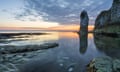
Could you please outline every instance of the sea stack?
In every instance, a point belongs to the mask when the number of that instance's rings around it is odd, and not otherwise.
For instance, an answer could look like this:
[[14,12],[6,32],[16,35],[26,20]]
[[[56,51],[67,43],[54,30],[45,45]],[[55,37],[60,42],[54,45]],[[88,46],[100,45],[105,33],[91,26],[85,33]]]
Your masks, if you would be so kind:
[[88,43],[87,44],[88,31],[88,26],[89,18],[87,12],[85,10],[81,12],[80,19],[81,20],[80,25],[80,31],[79,32],[80,36],[79,34],[80,38],[80,49],[79,49],[81,54],[84,54],[86,52]]
[[81,33],[88,32],[88,28],[89,18],[87,12],[88,11],[83,10],[80,15],[80,29],[79,33]]

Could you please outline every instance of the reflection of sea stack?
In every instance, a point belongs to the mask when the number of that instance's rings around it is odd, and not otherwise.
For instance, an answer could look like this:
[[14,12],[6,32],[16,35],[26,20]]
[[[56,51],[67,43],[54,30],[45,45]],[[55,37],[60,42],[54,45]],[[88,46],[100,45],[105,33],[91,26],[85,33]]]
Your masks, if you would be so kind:
[[80,19],[81,20],[80,25],[80,31],[81,29],[80,33],[82,33],[84,31],[88,31],[88,24],[89,20],[87,12],[85,10],[81,12]]
[[80,40],[80,49],[79,49],[81,54],[85,54],[85,53],[87,49],[88,44],[88,40],[87,36],[88,36],[87,32],[83,32],[85,33],[81,33],[79,36]]

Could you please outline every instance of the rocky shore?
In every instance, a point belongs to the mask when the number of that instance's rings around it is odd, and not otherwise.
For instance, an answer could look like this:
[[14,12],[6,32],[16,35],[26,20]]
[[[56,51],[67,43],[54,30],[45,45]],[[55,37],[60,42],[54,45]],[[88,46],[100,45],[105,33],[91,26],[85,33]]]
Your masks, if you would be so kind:
[[87,68],[87,72],[120,72],[120,59],[113,59],[107,56],[105,57],[100,57],[93,59],[90,63]]
[[24,35],[26,37],[30,36],[31,35],[44,35],[49,33],[0,33],[0,39],[6,39],[10,38],[14,38],[18,37],[16,38],[20,37]]
[[[95,25],[94,32],[95,32],[94,34],[96,47],[100,50],[105,52],[107,56],[103,57],[98,57],[94,59],[88,64],[87,68],[87,72],[120,72],[120,60],[119,51],[120,45],[119,47],[120,43],[119,45],[120,41],[119,42],[120,38],[120,0],[113,0],[112,7],[108,10],[102,11],[97,17],[95,21]],[[116,57],[118,58],[115,58]]]
[[7,46],[1,46],[0,51],[0,72],[19,72],[19,67],[23,64],[31,60],[33,60],[31,59],[42,53],[44,53],[45,49],[49,49],[57,47],[59,45],[56,43],[44,43],[46,44],[37,45],[33,45],[19,46],[9,46],[11,45]]
[[19,46],[15,46],[11,45],[1,46],[0,50],[0,54],[8,54],[19,53],[28,52],[40,50],[52,48],[57,47],[59,45],[56,43],[46,43],[42,45],[33,45]]

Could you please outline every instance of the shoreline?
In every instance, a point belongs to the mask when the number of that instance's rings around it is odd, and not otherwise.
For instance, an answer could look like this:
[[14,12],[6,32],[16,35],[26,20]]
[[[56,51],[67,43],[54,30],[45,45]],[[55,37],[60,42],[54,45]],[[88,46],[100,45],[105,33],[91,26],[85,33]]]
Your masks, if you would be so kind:
[[21,53],[34,51],[47,49],[52,48],[58,47],[60,45],[57,43],[43,43],[45,44],[37,45],[32,45],[18,46],[9,45],[5,46],[0,46],[1,47],[0,52],[0,54],[8,54]]

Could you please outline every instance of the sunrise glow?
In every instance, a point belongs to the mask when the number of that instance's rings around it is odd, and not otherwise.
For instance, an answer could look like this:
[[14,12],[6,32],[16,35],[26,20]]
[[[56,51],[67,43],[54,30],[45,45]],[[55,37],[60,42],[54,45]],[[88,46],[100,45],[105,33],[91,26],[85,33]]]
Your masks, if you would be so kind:
[[[80,26],[78,25],[60,25],[62,26],[58,25],[60,26],[46,27],[48,28],[40,27],[18,27],[20,26],[16,27],[0,27],[0,30],[45,30],[58,31],[79,31]],[[93,25],[89,25],[88,28],[89,31],[91,31],[95,28],[94,27]]]

